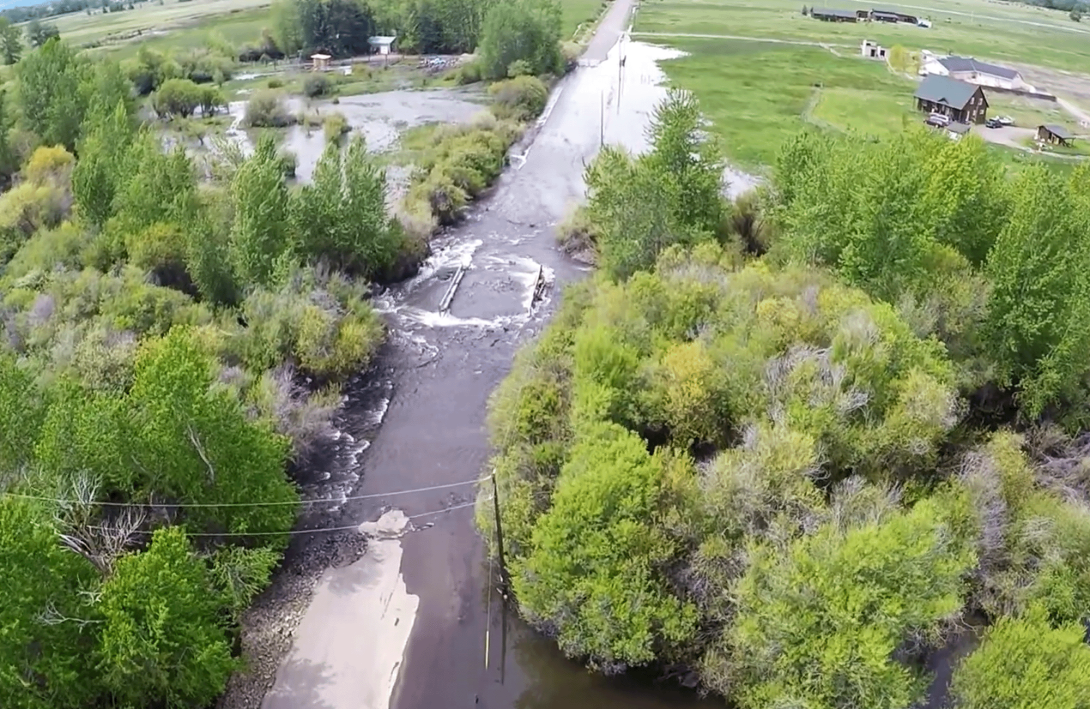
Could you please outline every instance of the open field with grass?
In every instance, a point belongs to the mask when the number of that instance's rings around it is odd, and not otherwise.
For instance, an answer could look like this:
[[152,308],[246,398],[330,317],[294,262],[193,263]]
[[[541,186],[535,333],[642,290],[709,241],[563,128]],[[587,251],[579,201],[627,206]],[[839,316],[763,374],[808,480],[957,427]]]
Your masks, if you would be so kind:
[[561,0],[563,28],[561,37],[567,40],[582,34],[590,28],[609,5],[611,0]]
[[[1090,29],[1072,21],[1064,13],[1021,5],[993,3],[980,0],[957,0],[939,3],[934,0],[917,0],[909,6],[891,5],[933,20],[934,26],[928,29],[908,25],[877,23],[832,23],[815,20],[801,14],[802,3],[792,0],[643,0],[633,29],[638,32],[716,34],[823,42],[858,47],[863,39],[871,39],[887,47],[901,45],[911,50],[926,49],[942,53],[956,53],[1001,61],[1019,62],[1090,74]],[[859,0],[829,0],[818,6],[846,9],[869,8],[872,3]]]
[[1001,116],[1006,115],[1014,118],[1016,126],[1033,127],[1048,123],[1066,126],[1074,132],[1078,133],[1083,131],[1076,120],[1057,103],[1014,95],[1003,94],[996,92],[991,92],[986,96],[989,103],[989,116]]
[[[672,84],[693,91],[722,141],[725,153],[734,165],[758,173],[771,164],[784,141],[807,126],[879,137],[919,124],[922,119],[913,104],[914,81],[889,71],[884,63],[851,56],[837,56],[824,48],[742,40],[677,38],[667,43],[687,53],[685,57],[661,63]],[[1045,120],[1072,125],[1070,120],[1043,108],[1056,105],[1004,96],[998,103],[1001,113],[1009,113],[1024,126]],[[992,146],[1011,166],[1023,165],[1028,160],[1041,160],[1010,147]],[[1046,160],[1064,170],[1072,168],[1071,161]]]
[[122,12],[88,15],[84,13],[75,13],[49,19],[56,24],[63,38],[75,45],[102,41],[111,36],[125,35],[139,31],[166,32],[180,28],[201,25],[208,27],[215,25],[217,29],[230,24],[232,15],[245,11],[268,7],[271,0],[190,0],[186,2],[175,0],[165,0],[162,5],[150,2]]
[[784,140],[810,122],[825,127],[875,134],[901,129],[905,120],[920,120],[910,112],[914,82],[889,72],[884,64],[853,57],[837,57],[826,49],[740,40],[687,39],[670,41],[670,45],[687,52],[687,56],[662,63],[672,83],[693,91],[723,139],[728,156],[740,166],[751,170],[770,163]]

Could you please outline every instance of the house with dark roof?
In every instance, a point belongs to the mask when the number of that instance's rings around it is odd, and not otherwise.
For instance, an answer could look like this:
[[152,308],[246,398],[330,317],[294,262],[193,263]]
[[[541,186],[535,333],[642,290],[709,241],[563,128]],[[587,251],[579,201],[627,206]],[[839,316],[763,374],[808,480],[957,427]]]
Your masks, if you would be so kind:
[[853,10],[844,10],[821,8],[811,8],[810,13],[811,17],[824,21],[837,22],[858,22],[858,17],[857,12]]
[[1035,92],[1035,88],[1024,81],[1020,73],[1014,69],[982,61],[974,58],[954,55],[946,56],[938,56],[926,51],[921,54],[921,73],[944,76],[977,85],[1004,90]]
[[986,120],[988,104],[982,87],[942,76],[928,75],[920,84],[914,94],[918,110],[929,114],[936,113],[949,117],[951,121],[965,124],[982,123]]

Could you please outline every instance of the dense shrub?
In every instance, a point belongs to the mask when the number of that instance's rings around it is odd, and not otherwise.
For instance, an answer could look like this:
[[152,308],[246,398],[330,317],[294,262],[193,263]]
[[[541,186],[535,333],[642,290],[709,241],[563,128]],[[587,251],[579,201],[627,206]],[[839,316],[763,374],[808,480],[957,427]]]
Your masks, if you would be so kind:
[[[798,549],[847,544],[852,565],[869,563],[855,557],[878,542],[847,529],[809,538],[829,515],[822,490],[838,482],[867,494],[931,468],[959,417],[953,370],[937,342],[918,339],[890,307],[805,268],[776,271],[760,264],[732,273],[738,255],[706,243],[689,254],[672,248],[659,257],[656,274],[638,273],[623,285],[597,283],[589,297],[577,294],[532,353],[524,356],[493,402],[493,439],[501,449],[494,464],[503,500],[502,518],[515,586],[524,616],[558,637],[563,650],[605,670],[708,653],[702,662],[705,681],[718,688],[719,677],[731,676],[757,653],[788,643],[803,663],[823,663],[813,632],[759,639],[725,636],[706,647],[695,640],[745,608],[732,602],[734,585],[759,558],[749,546],[755,539],[800,540]],[[866,532],[888,539],[889,564],[904,564],[901,574],[926,581],[938,604],[926,622],[932,627],[960,611],[960,582],[973,563],[966,539],[948,541],[944,508],[926,512]],[[753,706],[764,706],[765,684],[792,681],[771,662],[754,660]],[[892,625],[880,644],[890,653],[903,629],[920,627],[914,615]],[[645,599],[638,609],[592,598],[609,593]],[[900,541],[917,539],[921,568],[912,567]],[[801,609],[780,613],[775,605],[760,609],[761,617],[798,620]],[[773,545],[768,563],[787,564],[794,555]],[[697,470],[684,454],[702,450],[706,463]],[[914,696],[915,685],[907,674],[900,694]],[[575,484],[576,478],[601,485],[601,494]],[[631,453],[621,453],[616,439],[633,441]],[[659,447],[651,458],[638,435]],[[918,598],[917,590],[905,588],[902,603]],[[607,495],[600,508],[586,505],[598,494]],[[566,489],[581,501],[569,511]],[[625,547],[629,539],[640,539],[639,551]],[[625,488],[646,480],[651,488]],[[814,615],[816,629],[829,623]]]
[[323,96],[329,94],[332,90],[333,86],[329,79],[325,74],[319,73],[315,73],[307,76],[303,83],[303,94],[309,98],[313,98]]
[[492,111],[500,118],[508,118],[518,121],[526,121],[537,117],[544,110],[548,97],[548,89],[541,80],[535,77],[519,75],[515,78],[492,84],[489,88],[489,92],[493,97]]
[[295,118],[290,113],[285,106],[282,95],[274,91],[268,90],[255,91],[247,104],[245,121],[248,126],[255,127],[285,127],[295,122]]
[[465,206],[499,176],[505,163],[506,151],[518,136],[519,128],[510,122],[495,119],[487,114],[467,126],[447,126],[436,134],[434,147],[425,153],[417,166],[413,182],[406,199],[409,213],[430,212],[440,224],[449,225],[460,219]]

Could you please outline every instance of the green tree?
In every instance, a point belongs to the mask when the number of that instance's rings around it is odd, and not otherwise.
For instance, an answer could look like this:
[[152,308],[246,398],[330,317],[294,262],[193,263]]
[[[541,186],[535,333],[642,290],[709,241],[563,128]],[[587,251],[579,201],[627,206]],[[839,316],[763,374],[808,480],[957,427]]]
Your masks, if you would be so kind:
[[29,454],[39,433],[39,428],[44,412],[44,406],[30,371],[18,361],[15,354],[0,347],[0,476],[13,474],[30,461]]
[[481,56],[482,74],[489,79],[499,79],[509,76],[509,67],[516,62],[525,62],[535,75],[559,71],[561,63],[559,44],[561,26],[559,4],[554,0],[512,0],[493,4],[485,15],[481,31],[479,52]]
[[100,669],[104,681],[114,696],[133,706],[145,706],[160,703],[170,706],[205,706],[223,691],[230,674],[237,665],[218,613],[218,598],[213,589],[205,562],[194,555],[182,529],[171,527],[156,531],[147,551],[127,555],[117,561],[112,574],[102,585],[99,609],[104,619],[99,640]]
[[1090,648],[1084,642],[1085,631],[1082,624],[1074,622],[1050,628],[1045,612],[1034,610],[1019,618],[1001,617],[986,632],[981,646],[961,662],[954,674],[952,692],[958,709],[1080,709],[1086,706],[1090,692]]
[[85,94],[80,90],[86,66],[67,45],[54,38],[23,58],[16,67],[19,86],[21,114],[28,127],[47,145],[61,145],[70,151],[74,150],[86,109]]
[[[134,443],[134,453],[151,484],[147,491],[189,502],[240,503],[239,507],[199,508],[187,512],[187,520],[199,528],[214,531],[271,533],[288,530],[294,523],[296,492],[284,474],[288,451],[286,439],[269,429],[266,422],[250,422],[237,397],[231,391],[214,387],[213,360],[200,347],[191,331],[175,327],[165,338],[146,342],[138,353],[134,381],[127,401],[135,430],[140,432]],[[263,507],[247,507],[240,504],[253,499],[279,503]]]
[[232,262],[239,278],[248,285],[269,284],[276,274],[279,265],[283,260],[291,258],[295,247],[289,229],[288,219],[289,199],[282,166],[273,138],[265,137],[257,145],[254,154],[239,167],[232,181],[231,191],[235,215],[230,237]]
[[0,575],[4,580],[4,603],[0,604],[0,696],[4,696],[4,706],[16,709],[73,709],[94,705],[99,684],[88,666],[97,618],[79,591],[93,586],[95,574],[93,567],[80,557],[60,545],[51,509],[41,503],[0,494]]
[[152,97],[152,105],[157,114],[161,117],[168,118],[179,116],[183,118],[189,117],[201,106],[203,97],[202,88],[189,79],[174,78],[164,81]]
[[294,221],[303,255],[315,260],[325,259],[337,268],[372,278],[382,273],[392,262],[400,242],[392,229],[385,202],[386,186],[385,174],[368,155],[363,140],[356,137],[343,152],[336,142],[329,143],[314,172],[312,185],[304,186],[294,200]]
[[1022,172],[1012,188],[1012,210],[992,249],[985,268],[992,285],[985,339],[1003,378],[1019,386],[1024,407],[1030,416],[1039,415],[1048,404],[1075,391],[1087,370],[1084,354],[1090,346],[1090,252],[1083,234],[1088,223],[1085,204],[1072,199],[1067,185],[1042,167],[1031,167]]
[[33,48],[39,48],[45,45],[50,39],[59,38],[59,31],[55,24],[47,22],[42,22],[36,18],[28,23],[25,30],[28,42]]
[[0,57],[5,65],[12,65],[17,63],[21,56],[23,48],[21,34],[18,28],[5,16],[0,19]]
[[294,56],[303,49],[303,36],[301,30],[300,3],[295,0],[277,0],[271,7],[273,32],[277,46],[288,56]]
[[697,99],[689,92],[672,90],[664,101],[655,107],[649,132],[652,149],[647,158],[650,168],[669,179],[674,223],[686,225],[695,230],[713,233],[717,230],[723,217],[724,205],[722,197],[724,164],[720,150],[704,129],[704,121]]
[[81,217],[94,227],[101,228],[114,213],[116,196],[126,179],[127,159],[135,132],[126,105],[120,100],[112,112],[94,111],[85,129],[85,135],[78,147],[80,157],[73,171],[72,182],[73,195]]
[[664,502],[664,469],[669,463],[661,456],[650,456],[642,439],[618,426],[601,424],[588,429],[575,446],[558,482],[551,509],[541,517],[534,531],[529,555],[513,568],[515,589],[523,612],[534,624],[555,629],[561,649],[569,656],[587,658],[591,664],[610,671],[646,664],[684,642],[695,629],[696,609],[674,596],[658,571],[677,551],[670,539],[653,523]]

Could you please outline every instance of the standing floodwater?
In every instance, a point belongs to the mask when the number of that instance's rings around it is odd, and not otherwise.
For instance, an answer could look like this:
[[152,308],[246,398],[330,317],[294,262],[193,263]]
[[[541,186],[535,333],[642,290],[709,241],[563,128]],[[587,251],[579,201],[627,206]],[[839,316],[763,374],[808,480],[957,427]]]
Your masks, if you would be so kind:
[[[655,63],[666,50],[625,40],[617,45],[633,1],[615,0],[580,68],[559,86],[529,145],[466,224],[435,242],[435,252],[416,277],[377,297],[376,304],[388,319],[392,335],[375,373],[391,382],[382,424],[359,457],[362,479],[337,515],[323,520],[326,526],[367,524],[376,541],[363,557],[326,569],[294,634],[293,643],[263,704],[266,709],[434,709],[438,707],[510,709],[656,709],[699,704],[693,694],[634,680],[603,679],[560,657],[553,643],[530,632],[488,594],[488,567],[472,519],[476,489],[472,482],[486,470],[490,451],[484,428],[488,397],[510,368],[516,350],[541,330],[554,305],[559,286],[583,274],[555,248],[554,226],[584,194],[583,171],[603,143],[621,143],[636,151],[644,147],[644,130],[655,105],[663,98],[662,74]],[[412,495],[384,496],[384,492],[420,489]],[[317,550],[327,542],[306,542]]]

